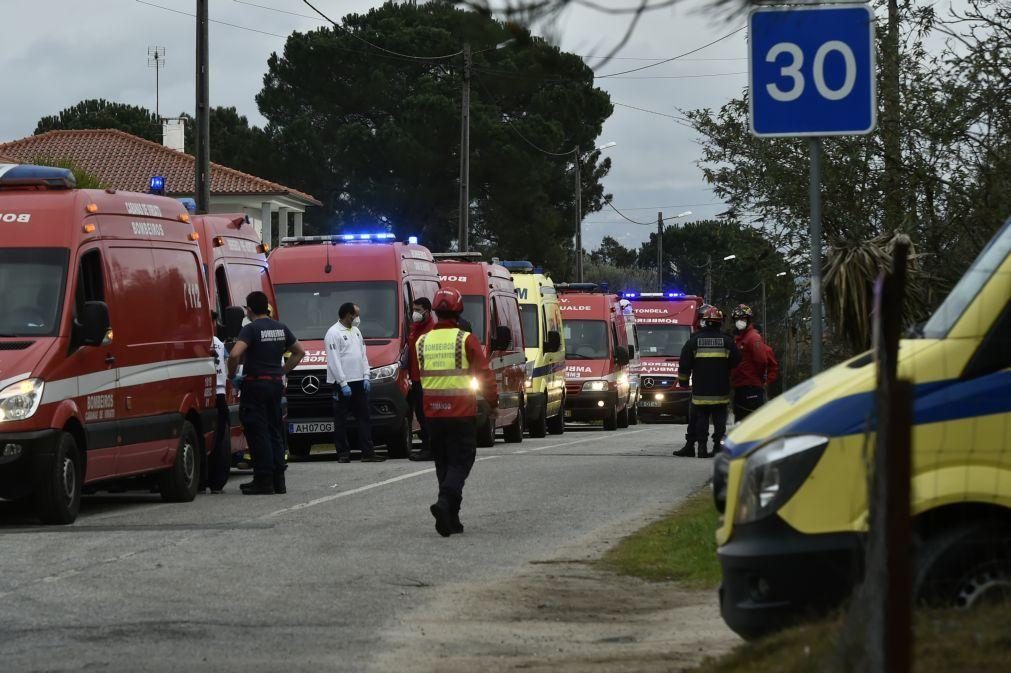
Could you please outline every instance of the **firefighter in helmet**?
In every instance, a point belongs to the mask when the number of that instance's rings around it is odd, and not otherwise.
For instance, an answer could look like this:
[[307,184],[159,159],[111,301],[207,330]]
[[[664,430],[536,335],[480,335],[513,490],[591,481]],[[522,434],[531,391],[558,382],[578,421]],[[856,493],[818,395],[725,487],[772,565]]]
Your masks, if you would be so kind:
[[[703,312],[700,330],[692,335],[682,350],[679,365],[679,385],[687,385],[691,382],[692,393],[693,437],[697,443],[698,457],[704,458],[713,456],[718,452],[726,430],[728,408],[731,391],[730,382],[731,370],[740,363],[741,357],[733,338],[722,332],[723,314],[718,308],[711,306]],[[707,453],[707,440],[710,421],[713,425],[713,438],[712,451]]]
[[442,288],[433,296],[432,307],[438,320],[433,329],[419,338],[415,346],[423,393],[424,409],[439,487],[438,500],[430,508],[437,532],[444,537],[464,532],[459,516],[464,485],[476,459],[478,395],[484,396],[493,414],[498,402],[495,378],[481,344],[474,335],[460,328],[459,319],[464,307],[462,294],[456,288]]
[[[687,421],[685,433],[685,443],[681,448],[674,451],[672,455],[682,457],[693,457],[695,454],[694,421],[695,419],[692,406],[689,401],[688,408]],[[695,320],[695,324],[701,325],[702,315],[712,306],[707,302],[702,304],[697,308]]]
[[769,368],[768,349],[763,340],[762,336],[753,324],[754,313],[750,307],[741,303],[733,311],[731,315],[734,322],[734,337],[742,359],[740,366],[734,369],[731,379],[733,389],[734,421],[741,421],[765,403],[766,397],[767,372]]

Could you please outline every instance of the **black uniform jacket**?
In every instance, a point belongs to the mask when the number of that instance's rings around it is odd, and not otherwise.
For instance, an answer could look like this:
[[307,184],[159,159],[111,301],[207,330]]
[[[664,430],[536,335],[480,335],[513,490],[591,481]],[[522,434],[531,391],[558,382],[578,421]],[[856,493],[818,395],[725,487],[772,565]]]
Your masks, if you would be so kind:
[[692,404],[709,405],[729,404],[731,391],[730,378],[731,370],[741,362],[741,356],[733,337],[720,331],[718,327],[705,327],[692,335],[682,350],[679,363],[679,383],[686,386],[691,379],[692,391]]

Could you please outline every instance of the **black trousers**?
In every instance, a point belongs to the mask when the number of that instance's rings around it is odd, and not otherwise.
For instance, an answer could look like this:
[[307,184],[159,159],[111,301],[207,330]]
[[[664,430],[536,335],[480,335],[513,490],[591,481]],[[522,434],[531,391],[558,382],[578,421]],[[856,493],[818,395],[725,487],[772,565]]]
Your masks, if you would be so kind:
[[240,418],[246,435],[253,464],[254,477],[271,478],[276,474],[282,474],[286,469],[282,422],[282,406],[283,387],[280,381],[247,380],[243,383],[240,401]]
[[428,418],[431,446],[433,452],[439,488],[439,501],[449,508],[450,512],[459,512],[462,501],[463,488],[476,460],[477,421],[475,417],[463,418]]
[[209,461],[208,487],[212,490],[221,490],[227,483],[231,467],[230,413],[225,394],[216,394],[216,407],[217,415],[213,449]]
[[[426,451],[430,449],[430,439],[424,412],[424,408],[423,389],[420,381],[413,382],[409,392],[410,412],[417,419],[419,424],[419,437],[421,441],[421,450]],[[407,422],[412,422],[411,416]]]
[[714,405],[700,405],[692,403],[692,411],[695,418],[693,436],[694,441],[698,443],[699,450],[705,447],[709,433],[710,420],[713,426],[712,445],[713,451],[717,450],[726,433],[728,410],[728,405],[724,404]]
[[742,386],[734,389],[734,415],[736,421],[741,421],[765,403],[765,392],[763,388],[759,387]]
[[696,442],[694,432],[695,417],[694,406],[696,405],[689,403],[688,408],[688,416],[685,434],[686,442],[692,443]]
[[374,452],[371,433],[370,411],[367,393],[363,381],[348,382],[351,393],[350,399],[346,396],[335,385],[334,412],[334,442],[338,455],[346,455],[350,454],[351,449],[347,434],[347,419],[349,413],[354,416],[358,427],[358,444],[363,456],[371,456]]

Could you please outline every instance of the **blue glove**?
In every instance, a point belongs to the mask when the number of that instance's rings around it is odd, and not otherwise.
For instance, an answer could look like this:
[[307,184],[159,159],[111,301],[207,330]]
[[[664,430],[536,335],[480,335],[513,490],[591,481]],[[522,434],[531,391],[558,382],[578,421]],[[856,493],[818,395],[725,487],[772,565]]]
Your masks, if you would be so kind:
[[241,389],[244,379],[244,375],[235,375],[232,379],[232,384],[235,389]]
[[366,377],[363,381],[363,383],[364,389],[366,393],[370,392],[371,386],[370,378]]
[[349,398],[352,396],[352,392],[350,386],[346,383],[341,386],[340,391],[342,396]]

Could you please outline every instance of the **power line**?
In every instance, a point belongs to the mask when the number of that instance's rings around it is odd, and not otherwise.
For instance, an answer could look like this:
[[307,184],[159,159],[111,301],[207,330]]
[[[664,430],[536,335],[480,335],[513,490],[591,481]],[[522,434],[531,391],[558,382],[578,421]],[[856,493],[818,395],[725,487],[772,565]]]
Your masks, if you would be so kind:
[[679,124],[691,128],[695,128],[691,124],[689,119],[683,117],[679,117],[665,113],[629,105],[612,101],[612,105],[617,106],[668,118],[673,120]]
[[[548,156],[561,158],[560,157],[571,155],[575,156],[577,148],[562,152],[554,152],[544,149],[524,135],[512,122],[507,116],[504,120],[508,127],[527,144],[538,151]],[[475,74],[474,78],[485,92],[496,104],[501,109],[502,105],[487,87],[481,78]]]
[[625,211],[641,210],[662,211],[662,210],[679,208],[694,207],[712,206],[714,205],[725,206],[725,202],[707,202],[705,203],[694,203],[652,206],[630,207],[624,207]]
[[749,71],[741,71],[737,72],[714,73],[702,74],[672,75],[636,76],[623,76],[610,78],[614,80],[636,80],[659,79],[682,79],[703,78],[747,75]]
[[[209,22],[247,31],[285,39],[289,36],[252,28],[214,19],[208,19]],[[167,7],[143,0],[134,0],[138,3],[170,12],[190,17],[195,17],[196,15],[192,13]]]
[[742,26],[736,30],[699,47],[683,53],[676,56],[653,63],[628,70],[596,76],[597,79],[608,78],[640,71],[680,59],[703,50],[711,46],[731,37],[744,30],[747,26]]
[[463,54],[463,49],[450,54],[435,56],[422,56],[406,54],[394,51],[372,43],[358,35],[353,31],[339,24],[331,19],[308,0],[303,0],[303,3],[309,7],[321,17],[332,24],[335,28],[343,32],[373,48],[391,55],[411,60],[424,61],[438,61],[450,59]]

